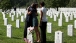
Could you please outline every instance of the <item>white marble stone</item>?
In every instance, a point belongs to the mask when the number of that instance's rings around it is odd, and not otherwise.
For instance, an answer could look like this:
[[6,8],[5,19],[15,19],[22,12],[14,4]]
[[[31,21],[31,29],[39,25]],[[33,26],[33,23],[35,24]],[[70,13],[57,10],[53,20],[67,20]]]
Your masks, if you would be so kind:
[[52,13],[48,12],[48,16],[50,16],[50,14]]
[[73,25],[68,25],[67,30],[68,37],[69,36],[73,36]]
[[50,18],[53,18],[53,13],[51,11],[50,16]]
[[6,27],[8,23],[8,19],[6,18],[4,18],[4,24]]
[[4,14],[6,13],[2,12],[3,16],[3,20],[4,20],[6,15]]
[[33,32],[32,34],[34,27],[28,27],[27,30],[27,38],[30,43],[34,43],[33,38]]
[[9,13],[9,17],[13,16],[11,15],[13,14]]
[[20,28],[20,20],[18,19],[16,19],[16,27],[19,28]]
[[66,16],[65,18],[65,22],[69,22],[69,16]]
[[74,22],[74,28],[76,28],[76,19]]
[[16,18],[20,17],[19,16],[18,12],[17,14],[16,12]]
[[76,13],[72,13],[74,14],[74,18],[76,18]]
[[62,26],[62,19],[58,19],[58,26]]
[[60,31],[56,31],[55,34],[55,43],[63,43],[63,33]]
[[56,12],[56,16],[58,17],[60,13],[61,12]]
[[12,15],[11,20],[14,21],[14,15]]
[[21,16],[21,22],[24,22],[24,16]]
[[18,12],[21,17],[21,11]]
[[7,27],[7,37],[11,38],[12,36],[12,25],[8,24]]
[[13,11],[14,16],[17,14],[15,13],[17,12]]
[[27,9],[24,13],[24,17],[25,19],[28,11],[27,12]]
[[48,22],[47,25],[47,33],[52,33],[52,23]]
[[57,20],[56,13],[54,16],[54,21],[56,21]]
[[60,19],[62,19],[62,12],[60,12]]
[[70,13],[70,20],[73,20],[73,15],[74,14]]

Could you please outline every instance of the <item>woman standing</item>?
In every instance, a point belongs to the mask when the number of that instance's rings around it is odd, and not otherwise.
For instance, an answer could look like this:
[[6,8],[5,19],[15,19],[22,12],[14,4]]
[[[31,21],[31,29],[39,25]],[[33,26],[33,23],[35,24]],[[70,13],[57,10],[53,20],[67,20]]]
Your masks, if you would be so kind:
[[47,11],[45,7],[44,8],[45,4],[46,3],[42,2],[40,4],[41,9],[40,13],[41,11],[40,18],[40,24],[41,36],[41,43],[46,43],[46,30],[47,22],[46,13]]
[[38,4],[34,3],[33,2],[32,7],[31,5],[28,9],[28,13],[27,14],[25,27],[24,34],[24,41],[27,42],[28,42],[27,37],[26,39],[27,35],[27,28],[31,26],[34,27],[34,31],[35,29],[37,40],[36,38],[37,42],[40,42],[40,34],[38,28],[38,22],[37,15],[38,17],[37,10]]
[[38,22],[37,15],[38,17],[37,10],[38,4],[36,2],[33,7],[33,26],[35,30],[37,39],[35,40],[38,42],[40,42],[40,33],[38,29]]
[[24,35],[24,41],[27,43],[28,42],[27,37],[27,28],[31,26],[32,27],[33,26],[32,19],[33,19],[32,16],[32,8],[34,4],[34,3],[26,9],[28,10],[26,17],[25,24]]

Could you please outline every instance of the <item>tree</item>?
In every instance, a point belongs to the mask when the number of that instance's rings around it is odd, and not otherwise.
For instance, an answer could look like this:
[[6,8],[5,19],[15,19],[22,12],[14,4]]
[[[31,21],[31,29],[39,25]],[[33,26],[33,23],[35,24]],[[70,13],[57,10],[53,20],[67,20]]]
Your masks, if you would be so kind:
[[3,9],[3,11],[6,10],[11,9],[12,5],[11,6],[10,0],[2,0],[0,4],[1,9]]
[[73,7],[74,6],[75,8],[76,4],[76,0],[0,0],[0,8],[5,9],[9,9],[15,6],[18,7],[27,7],[31,5],[31,3],[35,2],[39,4],[41,1],[44,1],[46,5],[47,8],[54,7],[52,8],[57,8],[58,11],[58,7],[67,7],[65,6],[69,7],[67,6],[71,7],[69,6]]
[[76,0],[70,0],[69,5],[68,3],[67,7],[76,7]]
[[52,7],[56,8],[55,7],[57,8],[57,12],[58,11],[58,7],[65,7],[69,2],[69,0],[53,0],[52,3]]
[[24,0],[0,0],[0,8],[4,10],[2,11],[10,9],[15,6],[16,7],[20,7],[26,5],[26,2],[28,1]]
[[53,7],[52,6],[52,1],[54,0],[44,0],[45,3],[47,8]]

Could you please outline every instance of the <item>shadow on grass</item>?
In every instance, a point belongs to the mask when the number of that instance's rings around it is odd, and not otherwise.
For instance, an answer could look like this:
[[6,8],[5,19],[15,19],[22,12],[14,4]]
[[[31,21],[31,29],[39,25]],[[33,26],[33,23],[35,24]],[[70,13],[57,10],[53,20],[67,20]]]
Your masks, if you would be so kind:
[[[46,41],[46,43],[54,43],[54,41]],[[36,43],[38,42],[33,42]]]
[[0,35],[2,35],[1,33]]
[[17,37],[12,37],[12,38],[17,39],[22,39]]
[[54,43],[54,41],[46,41],[46,43]]
[[66,43],[68,42],[63,42]]

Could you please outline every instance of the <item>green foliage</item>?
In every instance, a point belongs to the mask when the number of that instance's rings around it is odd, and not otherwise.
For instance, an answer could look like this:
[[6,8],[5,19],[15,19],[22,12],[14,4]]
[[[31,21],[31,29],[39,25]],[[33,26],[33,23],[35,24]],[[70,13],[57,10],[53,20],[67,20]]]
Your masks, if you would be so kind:
[[46,0],[44,1],[46,5],[46,7],[50,8],[51,6],[52,8],[52,0]]
[[66,7],[66,6],[69,2],[69,0],[53,0],[52,3],[52,7]]
[[[6,35],[6,30],[7,30],[5,25],[4,27],[4,20],[2,19],[3,17],[1,13],[0,14],[0,21],[1,19],[0,24],[0,43],[25,43],[23,39],[24,27],[25,23],[24,22],[20,22],[20,28],[16,28],[16,19],[17,19],[15,15],[15,21],[11,21],[11,17],[10,19],[9,14],[6,14],[6,18],[8,18],[8,24],[11,24],[12,26],[12,38],[8,38]],[[46,38],[47,42],[45,43],[54,43],[54,38],[55,40],[54,36],[55,38],[55,31],[58,31],[59,30],[63,32],[63,43],[76,43],[76,29],[74,27],[74,36],[71,37],[67,35],[67,25],[71,24],[74,25],[74,20],[76,20],[76,18],[72,20],[71,20],[67,23],[66,21],[65,23],[65,18],[63,14],[63,24],[60,28],[58,25],[58,18],[59,20],[60,16],[57,17],[57,21],[54,21],[54,19],[47,16],[48,19],[49,20],[47,21],[52,23],[52,33],[46,33]],[[34,32],[34,42],[36,39],[36,34]],[[19,15],[19,19],[21,18]],[[39,21],[39,17],[38,15],[38,19]],[[22,20],[20,20],[20,21],[21,21]]]
[[68,5],[66,6],[69,7],[76,7],[76,0],[70,0]]
[[0,4],[2,9],[7,10],[7,9],[11,9],[12,6],[10,0],[2,0]]
[[39,4],[41,1],[44,1],[46,5],[46,7],[50,8],[51,7],[76,7],[76,0],[0,0],[0,8],[5,9],[9,9],[15,6],[18,7],[27,7],[31,5],[31,3],[35,2]]

